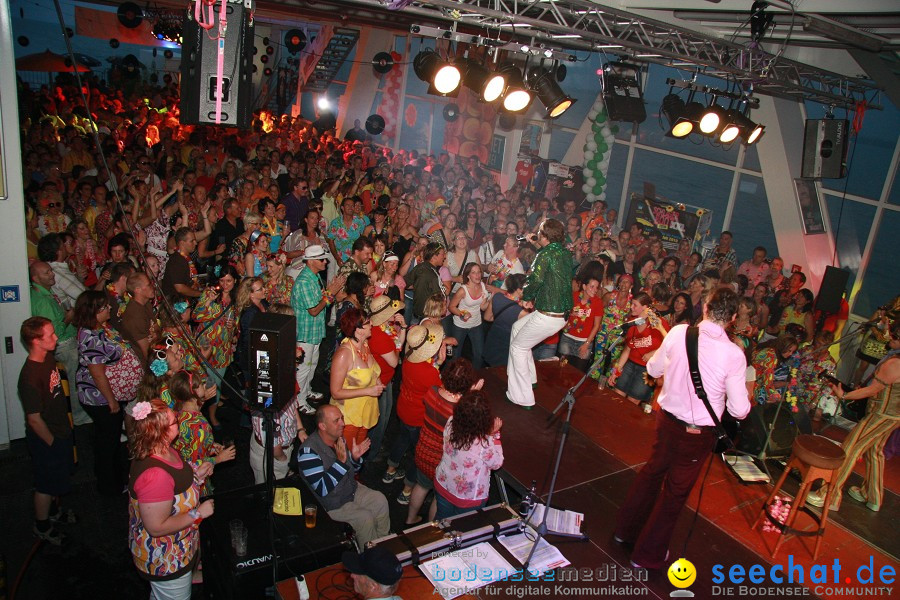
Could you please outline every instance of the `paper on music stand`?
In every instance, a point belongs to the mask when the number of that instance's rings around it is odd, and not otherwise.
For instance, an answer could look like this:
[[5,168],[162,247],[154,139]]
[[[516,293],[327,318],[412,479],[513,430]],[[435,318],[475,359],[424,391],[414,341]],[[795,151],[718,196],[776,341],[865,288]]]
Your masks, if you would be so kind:
[[445,600],[450,600],[476,589],[505,578],[517,572],[488,542],[483,542],[465,549],[453,551],[418,565],[421,571]]
[[[561,511],[550,507],[546,525],[549,533],[556,533],[572,535],[581,535],[581,527],[584,517],[583,513],[577,513],[573,511]],[[545,507],[541,504],[536,504],[528,521],[528,523],[531,527],[536,528],[542,523]]]
[[[539,576],[548,571],[567,566],[571,564],[556,547],[548,543],[545,538],[541,539],[528,567],[528,571],[534,575]],[[498,537],[498,541],[523,565],[527,559],[534,544],[537,534],[533,529],[528,528],[528,535],[521,533],[510,534]]]

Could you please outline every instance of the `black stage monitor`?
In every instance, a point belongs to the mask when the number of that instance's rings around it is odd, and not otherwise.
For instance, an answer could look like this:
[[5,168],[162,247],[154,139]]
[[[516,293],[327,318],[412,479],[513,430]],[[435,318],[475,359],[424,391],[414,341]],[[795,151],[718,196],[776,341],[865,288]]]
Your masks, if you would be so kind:
[[258,313],[253,319],[250,325],[250,354],[249,359],[250,373],[245,374],[251,382],[250,409],[277,412],[289,403],[295,394],[296,346],[296,320],[294,316],[269,313]]

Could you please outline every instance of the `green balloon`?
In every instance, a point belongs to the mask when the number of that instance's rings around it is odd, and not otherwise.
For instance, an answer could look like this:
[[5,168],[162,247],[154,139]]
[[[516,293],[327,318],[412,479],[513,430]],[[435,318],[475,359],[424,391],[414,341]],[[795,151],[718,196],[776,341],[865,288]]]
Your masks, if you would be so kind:
[[594,176],[598,184],[605,184],[606,182],[606,177],[602,174],[598,172],[597,171],[594,175]]
[[608,144],[604,141],[600,141],[602,142],[597,142],[597,150],[595,151],[595,155],[602,155],[606,153],[609,149]]
[[593,188],[593,193],[595,194],[599,194],[602,192],[604,185],[600,183],[597,183]]
[[607,118],[607,114],[606,114],[605,110],[598,114],[595,120],[599,123],[603,123],[606,122]]

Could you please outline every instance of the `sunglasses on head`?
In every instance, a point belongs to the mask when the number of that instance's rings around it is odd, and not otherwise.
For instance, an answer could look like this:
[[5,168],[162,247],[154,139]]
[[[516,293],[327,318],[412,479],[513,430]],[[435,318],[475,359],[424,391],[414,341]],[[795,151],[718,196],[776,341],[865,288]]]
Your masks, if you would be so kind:
[[156,356],[157,359],[166,361],[167,357],[167,353],[166,349],[158,348],[154,348],[154,352]]

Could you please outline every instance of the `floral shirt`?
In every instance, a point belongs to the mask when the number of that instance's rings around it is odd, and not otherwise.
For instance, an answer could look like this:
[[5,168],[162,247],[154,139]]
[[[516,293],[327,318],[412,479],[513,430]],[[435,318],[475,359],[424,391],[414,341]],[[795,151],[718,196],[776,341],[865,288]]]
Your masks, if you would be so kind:
[[197,343],[202,347],[207,346],[213,349],[209,359],[210,365],[214,368],[223,368],[228,366],[232,359],[237,335],[237,319],[233,303],[225,308],[216,299],[217,292],[212,288],[208,288],[203,292],[197,305],[193,312],[193,319],[199,323],[197,336]]
[[79,329],[77,337],[78,345],[79,366],[76,372],[77,396],[81,404],[91,406],[108,406],[108,401],[98,388],[88,369],[89,365],[101,364],[108,365],[117,362],[123,355],[125,351],[125,342],[119,334],[113,328],[106,327],[98,329]]
[[443,455],[435,473],[435,487],[446,491],[453,499],[453,505],[465,507],[478,505],[487,498],[490,486],[491,471],[500,468],[503,463],[503,452],[499,436],[493,436],[473,442],[469,448],[465,449],[454,448],[450,442],[453,425],[453,416],[447,422],[443,435]]
[[353,244],[361,235],[366,226],[369,224],[368,218],[364,217],[354,216],[349,226],[345,225],[341,216],[339,216],[331,222],[326,235],[330,239],[334,242],[337,251],[342,262],[347,261],[350,257]]
[[294,283],[294,278],[288,275],[284,275],[277,280],[270,277],[264,277],[264,283],[267,300],[272,304],[277,303],[290,305],[291,294]]
[[164,273],[166,262],[168,261],[167,242],[170,229],[168,222],[164,214],[161,214],[158,219],[144,229],[146,235],[148,252],[157,257],[160,265],[160,274]]
[[[179,432],[172,445],[185,462],[191,465],[195,471],[204,461],[215,463],[213,448],[215,442],[210,424],[200,412],[182,410],[177,415]],[[206,495],[211,492],[211,485],[210,478],[207,478],[204,486],[201,490],[201,495]]]

